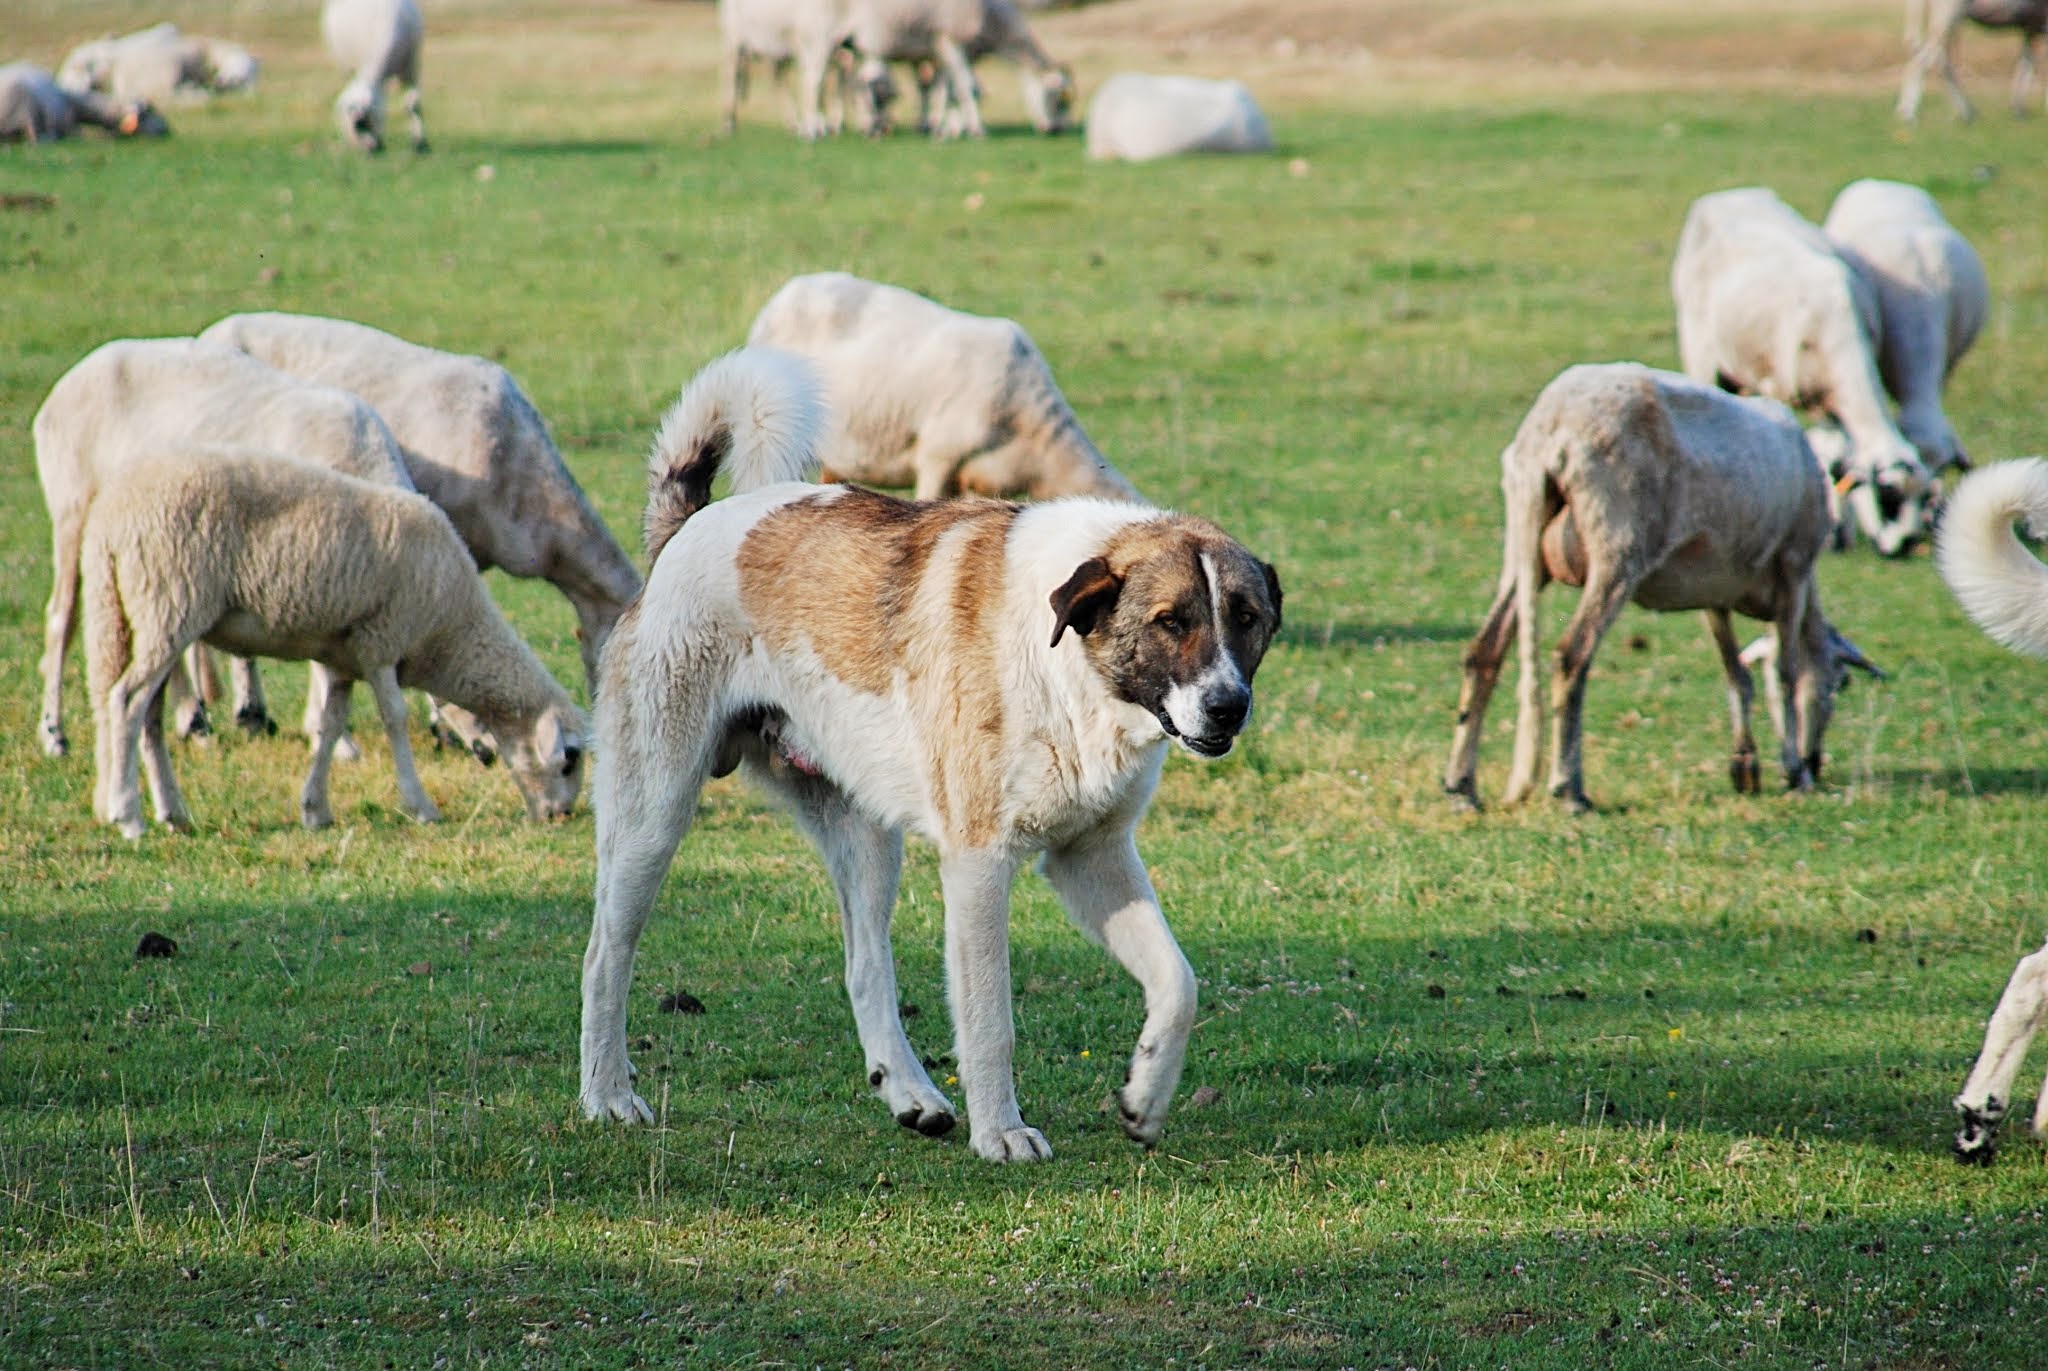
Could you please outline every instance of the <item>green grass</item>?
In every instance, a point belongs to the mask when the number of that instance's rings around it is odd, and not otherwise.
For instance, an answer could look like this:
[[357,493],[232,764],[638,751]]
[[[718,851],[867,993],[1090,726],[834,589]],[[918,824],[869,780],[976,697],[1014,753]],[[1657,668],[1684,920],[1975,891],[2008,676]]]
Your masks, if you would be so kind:
[[[2044,678],[1964,623],[1927,562],[1832,557],[1821,573],[1831,615],[1894,675],[1844,698],[1820,795],[1731,795],[1718,671],[1696,619],[1630,613],[1605,644],[1589,697],[1588,787],[1604,812],[1575,822],[1545,807],[1454,817],[1437,792],[1462,650],[1498,570],[1497,454],[1542,382],[1575,360],[1673,361],[1668,252],[1692,195],[1767,182],[1814,216],[1852,175],[1929,184],[1990,267],[1993,322],[1953,384],[1951,413],[1980,459],[2040,447],[2039,364],[2048,340],[2048,184],[2035,127],[2002,116],[1895,136],[1882,99],[1516,97],[1404,113],[1285,107],[1280,158],[1097,168],[1070,141],[798,146],[762,122],[706,144],[699,89],[657,126],[565,124],[559,85],[512,93],[451,80],[429,159],[356,160],[329,145],[325,75],[287,62],[258,104],[187,112],[168,144],[0,151],[0,190],[51,197],[0,213],[0,1361],[68,1365],[529,1363],[2012,1366],[2038,1364],[2048,1327],[2043,1148],[2017,1130],[1990,1172],[1947,1160],[1948,1106],[2011,961],[2044,931]],[[49,570],[28,424],[55,377],[105,338],[189,332],[234,309],[341,313],[504,362],[526,383],[607,519],[633,542],[643,449],[664,403],[790,273],[844,267],[1027,323],[1097,441],[1155,499],[1220,519],[1282,572],[1289,625],[1261,674],[1253,735],[1224,763],[1173,759],[1140,842],[1204,992],[1188,1074],[1159,1152],[1131,1148],[1105,1108],[1142,1015],[1135,986],[1067,927],[1041,881],[1020,881],[1015,925],[1020,1097],[1057,1159],[1009,1170],[896,1128],[862,1083],[828,884],[790,827],[735,786],[714,786],[643,944],[630,1028],[660,1128],[628,1132],[575,1117],[577,979],[591,889],[591,820],[528,827],[503,776],[428,756],[441,827],[403,820],[382,748],[336,778],[336,829],[296,829],[297,745],[232,739],[177,754],[200,832],[127,843],[89,819],[89,763],[34,755],[35,665]],[[912,1038],[948,1072],[936,872],[915,850],[896,926]],[[577,680],[572,615],[553,591],[493,577],[501,601],[564,680]],[[1497,707],[1479,779],[1499,793],[1511,711]],[[130,958],[146,930],[178,940],[175,960]],[[701,997],[703,1018],[659,1013],[667,990]],[[73,736],[90,730],[72,666]]]

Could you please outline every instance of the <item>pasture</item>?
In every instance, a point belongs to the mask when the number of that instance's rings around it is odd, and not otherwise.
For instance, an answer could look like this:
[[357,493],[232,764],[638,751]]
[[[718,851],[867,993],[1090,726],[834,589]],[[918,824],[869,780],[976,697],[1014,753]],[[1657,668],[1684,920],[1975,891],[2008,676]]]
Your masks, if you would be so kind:
[[[1889,4],[1521,3],[1499,28],[1428,23],[1417,6],[1124,1],[1034,21],[1087,91],[1123,65],[1246,76],[1272,115],[1279,156],[1103,167],[1024,131],[1009,72],[985,68],[993,136],[977,144],[791,140],[763,79],[732,141],[712,140],[714,22],[702,4],[449,0],[430,6],[424,82],[434,153],[365,159],[340,147],[307,5],[194,0],[180,21],[249,41],[267,64],[257,95],[170,113],[169,142],[0,149],[0,1289],[0,1363],[348,1365],[2013,1366],[2039,1364],[2048,1330],[2048,1155],[2016,1119],[1991,1170],[1951,1162],[1952,1096],[2015,957],[2048,932],[2048,674],[1990,644],[1958,612],[1926,557],[1832,556],[1821,573],[1830,616],[1892,675],[1841,700],[1818,794],[1731,794],[1721,680],[1698,617],[1628,613],[1603,645],[1587,701],[1589,818],[1540,805],[1459,817],[1439,793],[1463,650],[1499,573],[1498,453],[1543,382],[1575,360],[1677,361],[1666,272],[1685,205],[1706,189],[1763,182],[1814,218],[1857,175],[1922,183],[1985,257],[1994,312],[1950,389],[1949,413],[1979,461],[2048,448],[2039,383],[2048,337],[2048,126],[2004,112],[2005,41],[1966,40],[1977,125],[1931,102],[1911,133],[1890,120],[1898,19]],[[1013,904],[1020,1099],[1055,1160],[1008,1169],[898,1128],[869,1095],[845,999],[832,891],[798,834],[732,781],[714,784],[643,941],[629,1027],[657,1128],[597,1127],[576,1115],[577,978],[590,915],[592,820],[529,826],[504,775],[422,750],[440,827],[406,821],[368,707],[356,711],[365,760],[336,772],[334,829],[296,827],[302,744],[231,736],[176,752],[199,831],[126,842],[90,818],[91,759],[42,760],[33,721],[49,551],[28,426],[54,379],[106,338],[189,333],[236,309],[333,313],[504,362],[526,386],[612,529],[637,550],[642,457],[659,412],[790,274],[841,267],[1027,325],[1102,450],[1154,500],[1215,518],[1278,567],[1288,598],[1246,741],[1217,764],[1174,755],[1139,841],[1204,997],[1187,1073],[1158,1151],[1128,1144],[1109,1104],[1142,1015],[1137,989],[1026,876]],[[949,1075],[937,876],[914,843],[895,932],[911,1037]],[[4,53],[54,65],[70,42],[168,13],[130,0],[13,0]],[[570,610],[551,589],[492,576],[492,591],[563,681],[582,691]],[[1513,699],[1499,698],[1480,763],[1483,799],[1505,779]],[[271,698],[294,720],[303,670],[275,669]],[[177,940],[174,959],[133,959],[146,931]],[[90,731],[72,658],[73,738]]]

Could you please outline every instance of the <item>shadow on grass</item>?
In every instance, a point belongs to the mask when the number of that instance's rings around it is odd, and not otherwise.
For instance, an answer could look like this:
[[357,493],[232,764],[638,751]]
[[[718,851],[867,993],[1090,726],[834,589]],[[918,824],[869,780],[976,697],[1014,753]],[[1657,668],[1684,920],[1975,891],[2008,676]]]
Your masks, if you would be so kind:
[[1901,789],[1931,788],[1957,795],[2038,795],[2048,790],[2048,771],[2041,768],[1898,768],[1880,769],[1875,773],[1885,784]]
[[1296,622],[1290,620],[1283,624],[1278,640],[1291,645],[1314,648],[1341,646],[1351,647],[1411,643],[1461,645],[1468,641],[1477,625],[1473,623],[1422,622],[1418,623],[1318,623],[1311,621]]

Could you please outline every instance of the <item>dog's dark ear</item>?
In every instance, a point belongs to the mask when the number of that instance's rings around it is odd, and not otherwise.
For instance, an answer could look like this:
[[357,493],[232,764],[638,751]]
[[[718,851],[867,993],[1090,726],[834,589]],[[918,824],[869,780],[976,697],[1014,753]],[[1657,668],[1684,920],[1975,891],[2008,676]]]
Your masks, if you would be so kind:
[[1275,569],[1272,565],[1260,560],[1258,565],[1263,575],[1268,592],[1271,598],[1274,614],[1274,627],[1276,632],[1280,625],[1283,597],[1281,585]]
[[1069,626],[1079,635],[1086,636],[1115,604],[1123,584],[1102,558],[1091,558],[1076,569],[1064,584],[1052,593],[1049,601],[1056,617],[1050,646],[1056,647]]

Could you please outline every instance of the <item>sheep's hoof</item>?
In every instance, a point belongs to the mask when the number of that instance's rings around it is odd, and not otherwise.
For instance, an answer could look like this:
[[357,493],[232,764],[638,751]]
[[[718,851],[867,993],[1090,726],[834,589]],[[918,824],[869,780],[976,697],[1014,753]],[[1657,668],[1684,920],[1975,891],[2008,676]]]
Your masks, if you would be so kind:
[[242,733],[252,738],[275,736],[278,730],[275,722],[261,706],[248,706],[238,710],[235,716],[235,723]]
[[1575,817],[1587,815],[1595,812],[1595,806],[1580,788],[1564,786],[1553,789],[1552,795],[1563,804],[1567,813]]
[[1996,1131],[2004,1114],[2003,1106],[1993,1098],[1982,1111],[1959,1104],[1956,1111],[1962,1116],[1962,1124],[1952,1146],[1953,1155],[1960,1164],[1987,1166],[1994,1160]]
[[69,752],[68,741],[61,728],[45,723],[40,732],[40,747],[46,757],[59,758],[67,756]]
[[179,712],[173,729],[178,737],[188,739],[202,739],[211,736],[213,731],[208,712],[203,704],[196,701],[189,701]]
[[310,832],[318,832],[331,826],[333,822],[332,816],[329,811],[302,806],[301,817],[302,828]]
[[1483,810],[1476,792],[1476,784],[1470,777],[1456,784],[1446,784],[1445,791],[1453,811],[1462,814],[1476,814]]
[[1752,749],[1733,754],[1730,764],[1730,776],[1734,791],[1743,794],[1757,794],[1760,789],[1760,769],[1757,755]]

